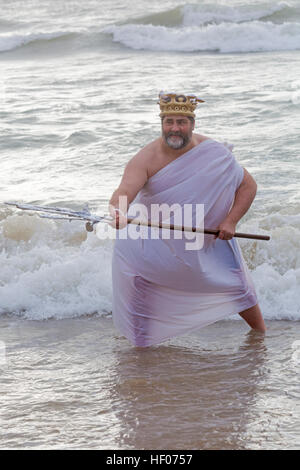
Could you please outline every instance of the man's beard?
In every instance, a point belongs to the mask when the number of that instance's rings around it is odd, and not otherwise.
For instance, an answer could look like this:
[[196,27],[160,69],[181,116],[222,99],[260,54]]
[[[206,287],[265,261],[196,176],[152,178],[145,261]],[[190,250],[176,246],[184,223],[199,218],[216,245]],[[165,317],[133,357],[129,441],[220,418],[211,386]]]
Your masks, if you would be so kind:
[[[180,133],[169,132],[168,134],[164,134],[164,138],[169,147],[173,148],[174,149],[181,149],[185,147],[190,141],[190,136],[186,135],[183,135]],[[175,138],[173,137],[176,136]]]

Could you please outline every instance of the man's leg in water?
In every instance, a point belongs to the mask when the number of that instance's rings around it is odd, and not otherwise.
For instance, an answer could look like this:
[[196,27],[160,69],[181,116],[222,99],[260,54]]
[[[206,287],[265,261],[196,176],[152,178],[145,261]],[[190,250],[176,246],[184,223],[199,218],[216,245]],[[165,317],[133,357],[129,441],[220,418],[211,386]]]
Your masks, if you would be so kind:
[[265,323],[259,306],[257,303],[256,305],[239,313],[239,314],[248,324],[253,330],[263,333],[265,333],[266,329]]

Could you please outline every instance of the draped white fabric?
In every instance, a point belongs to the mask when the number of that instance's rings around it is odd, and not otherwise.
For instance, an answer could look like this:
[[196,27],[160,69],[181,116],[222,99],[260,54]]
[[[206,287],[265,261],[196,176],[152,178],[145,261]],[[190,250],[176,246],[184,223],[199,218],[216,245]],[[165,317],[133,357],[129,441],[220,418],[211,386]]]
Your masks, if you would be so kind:
[[[113,316],[115,327],[135,345],[144,347],[159,343],[173,337],[207,325],[232,314],[236,314],[256,304],[257,300],[254,287],[236,238],[229,241],[216,239],[211,235],[205,235],[203,248],[196,250],[186,250],[186,238],[174,239],[174,231],[170,239],[162,239],[162,230],[158,239],[150,239],[150,228],[145,229],[147,238],[133,239],[130,233],[132,225],[117,232],[118,237],[115,243],[113,261]],[[193,204],[193,211],[196,204],[204,204],[204,226],[215,229],[228,213],[233,203],[236,191],[243,179],[243,168],[238,164],[229,148],[214,140],[207,139],[170,163],[149,179],[129,208],[129,213],[136,203],[142,204],[150,210],[152,204],[178,204],[182,207],[186,204]],[[197,214],[193,213],[193,221]]]

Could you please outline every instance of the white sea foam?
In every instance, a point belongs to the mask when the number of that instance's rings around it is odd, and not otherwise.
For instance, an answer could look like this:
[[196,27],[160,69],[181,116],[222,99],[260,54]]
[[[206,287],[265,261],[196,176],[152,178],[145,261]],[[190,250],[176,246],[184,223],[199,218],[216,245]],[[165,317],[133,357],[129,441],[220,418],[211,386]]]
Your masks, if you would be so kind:
[[267,234],[271,235],[271,240],[266,242],[259,241],[255,242],[250,242],[244,239],[239,241],[241,247],[247,264],[251,271],[252,276],[265,318],[269,319],[300,320],[300,294],[299,290],[300,274],[300,215],[296,214],[286,214],[277,212],[256,220],[254,219],[247,223],[239,226],[239,231]]
[[251,3],[235,6],[217,3],[189,4],[142,18],[120,25],[110,26],[103,31],[113,35],[113,40],[133,49],[142,49],[156,51],[173,51],[192,52],[199,51],[240,52],[272,51],[277,50],[296,50],[300,48],[300,11],[285,2],[273,3],[275,4],[264,3],[260,5]]
[[[2,249],[0,256],[0,314],[14,314],[32,320],[72,318],[92,314],[109,314],[112,308],[111,265],[113,242],[108,240],[100,241],[94,233],[87,233],[82,222],[51,221],[26,214],[18,215],[13,214],[2,219],[0,223],[0,245]],[[271,241],[252,241],[240,239],[240,244],[251,273],[265,318],[269,319],[300,320],[300,295],[299,291],[300,273],[300,216],[275,213],[256,220],[252,220],[238,227],[239,231],[266,234],[271,234]]]
[[222,53],[239,52],[250,52],[284,50],[295,50],[300,49],[300,29],[298,23],[292,23],[276,24],[268,22],[253,21],[249,23],[232,23],[210,24],[201,27],[195,26],[191,26],[183,28],[170,28],[163,26],[129,24],[125,25],[108,27],[104,31],[113,35],[113,40],[133,49],[142,49],[156,51],[180,51],[184,52],[207,51],[218,51]]
[[67,318],[96,313],[103,314],[111,311],[111,285],[110,270],[112,249],[107,241],[105,245],[93,234],[86,232],[83,223],[54,222],[40,219],[36,216],[25,215],[21,216],[13,215],[1,221],[2,229],[1,240],[0,244],[3,248],[0,254],[0,313],[14,313],[29,319],[38,320],[52,318]]

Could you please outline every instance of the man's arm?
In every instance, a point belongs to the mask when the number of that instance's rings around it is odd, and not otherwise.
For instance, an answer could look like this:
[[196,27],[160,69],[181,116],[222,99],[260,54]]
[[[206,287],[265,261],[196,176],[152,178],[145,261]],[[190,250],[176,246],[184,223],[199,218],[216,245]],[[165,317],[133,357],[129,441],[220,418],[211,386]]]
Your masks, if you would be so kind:
[[120,185],[114,192],[109,202],[109,210],[111,215],[115,218],[115,223],[112,225],[119,227],[126,225],[124,216],[123,219],[115,209],[120,209],[121,213],[126,214],[129,206],[136,196],[137,194],[147,181],[148,177],[147,167],[145,154],[139,153],[129,161],[125,168],[123,176]]
[[228,240],[232,238],[235,232],[236,225],[239,221],[249,209],[255,197],[257,189],[257,184],[253,178],[245,168],[244,171],[244,177],[241,184],[237,190],[235,194],[235,199],[232,207],[230,211],[226,217],[219,226],[218,228],[220,232],[218,237],[221,239]]

